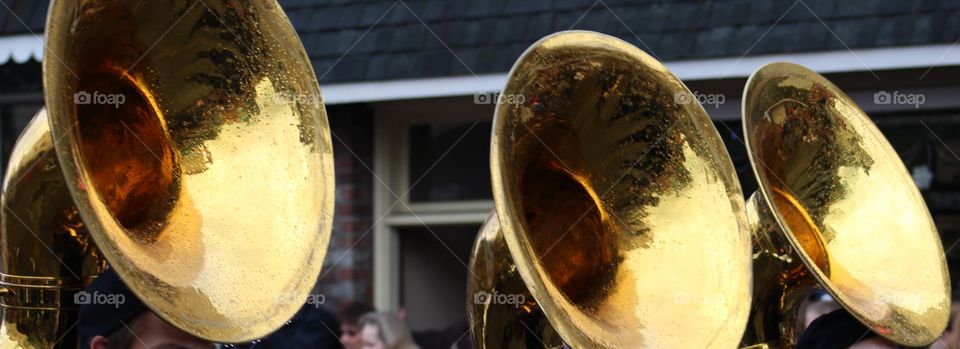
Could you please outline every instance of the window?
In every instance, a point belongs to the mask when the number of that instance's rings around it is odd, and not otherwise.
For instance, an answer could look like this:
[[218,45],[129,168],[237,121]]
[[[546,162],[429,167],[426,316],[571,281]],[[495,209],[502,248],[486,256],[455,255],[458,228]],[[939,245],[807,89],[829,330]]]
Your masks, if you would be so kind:
[[478,175],[489,171],[489,142],[491,122],[487,121],[470,122],[466,121],[432,122],[428,123],[415,123],[408,128],[408,141],[409,163],[408,186],[419,180],[416,186],[410,187],[410,202],[462,201],[467,200],[484,200],[492,197],[489,176]]
[[489,170],[489,146],[493,105],[474,105],[470,99],[457,98],[387,103],[376,106],[374,209],[374,292],[375,306],[380,309],[397,309],[402,306],[407,309],[408,322],[413,330],[438,330],[465,323],[467,266],[472,245],[481,223],[493,209]]
[[402,227],[398,229],[401,247],[400,260],[402,266],[401,301],[408,314],[407,319],[412,329],[417,331],[446,328],[459,322],[465,324],[467,267],[475,235],[480,228],[479,224],[421,227]]

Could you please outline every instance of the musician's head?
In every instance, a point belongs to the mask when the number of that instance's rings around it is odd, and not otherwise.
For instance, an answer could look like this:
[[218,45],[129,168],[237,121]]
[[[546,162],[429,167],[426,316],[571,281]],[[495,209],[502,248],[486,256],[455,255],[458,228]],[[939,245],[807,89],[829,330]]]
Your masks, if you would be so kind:
[[361,328],[361,338],[364,349],[418,349],[418,346],[414,344],[411,333],[403,320],[396,313],[382,312],[377,312],[364,315],[359,321]]
[[809,327],[802,333],[797,342],[795,349],[822,348],[882,349],[899,348],[896,344],[884,338],[873,332],[844,309],[841,308],[820,316],[811,322]]
[[85,290],[74,299],[80,304],[80,314],[77,326],[82,348],[99,349],[207,349],[213,347],[213,343],[196,337],[171,325],[149,310],[126,286],[112,270],[109,269],[103,273]]
[[361,329],[360,318],[367,313],[373,312],[373,308],[366,304],[361,302],[351,302],[342,306],[339,313],[340,327],[340,341],[345,349],[362,349],[363,345],[361,335]]

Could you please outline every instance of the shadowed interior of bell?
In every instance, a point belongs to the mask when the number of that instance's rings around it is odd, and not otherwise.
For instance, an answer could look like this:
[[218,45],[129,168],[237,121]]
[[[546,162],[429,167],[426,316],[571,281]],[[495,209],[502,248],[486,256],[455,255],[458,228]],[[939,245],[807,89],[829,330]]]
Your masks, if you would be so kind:
[[[90,98],[102,98],[77,105],[77,128],[83,154],[83,161],[96,191],[117,220],[133,239],[141,242],[154,240],[161,229],[157,226],[171,210],[178,187],[177,182],[175,156],[155,102],[144,84],[123,73],[117,65],[104,68],[94,68],[92,72],[81,74],[79,91],[94,91],[99,97],[87,93]],[[122,104],[108,104],[110,97],[116,103],[122,98]]]
[[155,241],[162,230],[160,224],[167,216],[174,205],[179,188],[178,181],[179,163],[163,118],[155,80],[150,78],[151,74],[158,74],[153,57],[146,55],[152,51],[139,38],[147,24],[143,23],[125,6],[110,6],[104,3],[84,8],[71,38],[73,50],[65,62],[76,75],[76,84],[68,84],[75,108],[75,130],[81,155],[79,162],[84,167],[93,188],[85,188],[95,192],[129,237],[138,242]]
[[[468,301],[471,306],[468,310],[475,324],[484,326],[472,328],[477,347],[556,347],[562,345],[562,341],[543,313],[535,299],[530,293],[512,260],[495,214],[484,225],[476,242],[470,268],[474,271],[468,286]],[[503,295],[520,296],[517,303],[492,303],[477,302],[476,296],[481,292],[491,295]]]
[[578,141],[568,128],[559,123],[546,121],[532,127],[539,140],[528,143],[528,156],[524,161],[526,165],[521,173],[522,205],[529,230],[525,232],[540,263],[547,271],[549,279],[570,301],[583,309],[588,308],[603,297],[602,290],[608,290],[607,285],[615,279],[616,241],[603,222],[601,201],[591,191],[588,180],[578,178],[568,166],[576,167],[584,162],[574,157],[576,146],[570,146]]

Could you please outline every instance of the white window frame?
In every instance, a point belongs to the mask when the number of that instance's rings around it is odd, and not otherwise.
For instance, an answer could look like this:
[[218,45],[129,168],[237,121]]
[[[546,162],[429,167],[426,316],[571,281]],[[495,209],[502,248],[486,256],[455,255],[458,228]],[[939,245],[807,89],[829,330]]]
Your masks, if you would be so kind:
[[375,309],[396,311],[400,308],[401,302],[400,238],[398,230],[403,227],[431,225],[481,224],[494,207],[492,198],[486,200],[452,201],[417,203],[410,203],[408,192],[401,202],[391,208],[395,201],[394,193],[399,197],[409,190],[409,130],[412,125],[448,121],[492,121],[493,111],[492,105],[474,105],[472,97],[450,98],[379,103],[374,105],[374,166],[373,212],[374,216],[373,267],[373,297]]

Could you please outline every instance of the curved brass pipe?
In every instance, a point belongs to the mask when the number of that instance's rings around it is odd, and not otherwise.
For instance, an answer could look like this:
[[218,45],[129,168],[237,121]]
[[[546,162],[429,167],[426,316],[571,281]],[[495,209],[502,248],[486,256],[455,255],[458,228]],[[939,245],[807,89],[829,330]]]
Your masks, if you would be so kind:
[[470,321],[474,348],[558,348],[563,346],[562,340],[553,328],[523,282],[509,253],[495,212],[492,212],[483,224],[478,234],[471,254],[467,287],[467,314]]
[[25,128],[13,149],[4,179],[2,200],[3,208],[0,214],[0,285],[4,289],[0,299],[4,317],[0,325],[0,348],[77,348],[75,328],[77,305],[74,298],[78,292],[104,269],[105,263],[95,246],[72,201],[56,156],[45,110],[41,110]]

